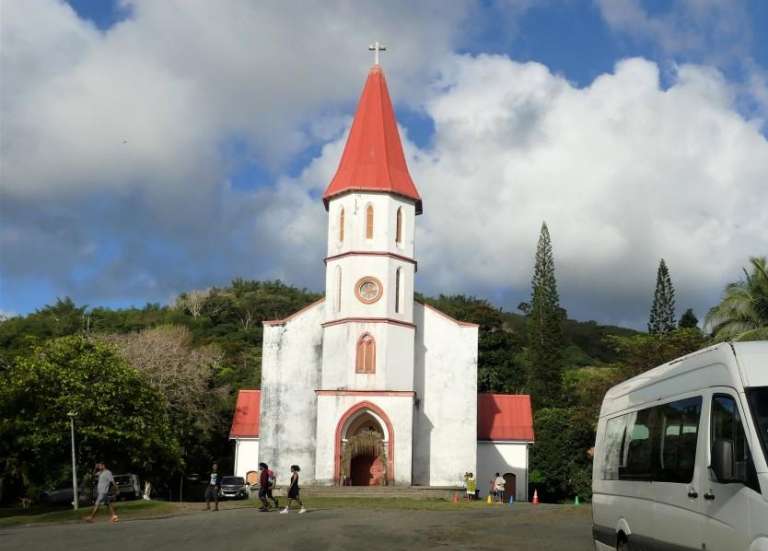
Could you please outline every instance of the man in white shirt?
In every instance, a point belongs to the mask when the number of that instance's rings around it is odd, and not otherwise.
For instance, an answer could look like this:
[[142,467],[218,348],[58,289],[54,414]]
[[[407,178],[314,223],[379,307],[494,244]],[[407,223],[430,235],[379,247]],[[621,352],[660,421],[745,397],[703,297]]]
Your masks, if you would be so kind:
[[107,469],[105,463],[100,462],[96,464],[96,470],[98,478],[97,485],[97,497],[91,513],[89,517],[84,517],[87,522],[93,522],[95,516],[100,505],[103,504],[107,505],[111,513],[111,522],[116,524],[119,520],[115,509],[112,503],[112,495],[111,490],[114,486],[115,493],[118,491],[111,471]]
[[495,475],[494,485],[497,498],[499,502],[503,502],[504,498],[504,494],[506,482],[504,478],[499,475],[501,474],[497,472]]

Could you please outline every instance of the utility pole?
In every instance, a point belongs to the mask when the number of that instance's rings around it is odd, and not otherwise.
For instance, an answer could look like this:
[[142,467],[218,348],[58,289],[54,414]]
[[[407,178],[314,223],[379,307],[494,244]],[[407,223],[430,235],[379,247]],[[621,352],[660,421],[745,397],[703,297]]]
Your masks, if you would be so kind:
[[66,414],[70,418],[71,440],[72,475],[73,489],[73,502],[74,510],[78,510],[79,505],[78,486],[77,478],[76,459],[74,424],[74,419],[78,413],[71,411]]

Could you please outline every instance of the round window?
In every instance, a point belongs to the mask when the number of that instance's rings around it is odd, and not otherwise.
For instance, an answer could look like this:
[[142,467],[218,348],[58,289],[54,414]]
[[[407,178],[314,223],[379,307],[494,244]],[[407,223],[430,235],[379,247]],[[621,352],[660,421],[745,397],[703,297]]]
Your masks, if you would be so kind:
[[358,300],[366,304],[371,304],[379,300],[383,291],[381,283],[377,278],[368,276],[360,279],[355,286],[355,292]]

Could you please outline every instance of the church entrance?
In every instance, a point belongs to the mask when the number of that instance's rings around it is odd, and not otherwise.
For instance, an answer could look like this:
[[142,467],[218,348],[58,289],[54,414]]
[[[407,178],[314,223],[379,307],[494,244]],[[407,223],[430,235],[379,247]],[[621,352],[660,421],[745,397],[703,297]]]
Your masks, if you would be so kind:
[[372,455],[359,455],[351,459],[350,468],[350,481],[352,486],[378,486],[383,485],[385,473],[385,468],[380,458]]
[[391,446],[388,422],[382,422],[382,418],[376,413],[367,408],[361,407],[340,421],[339,432],[340,439],[339,454],[339,483],[343,485],[368,486],[379,486],[386,485],[392,476],[388,471],[391,465],[389,454],[391,450]]

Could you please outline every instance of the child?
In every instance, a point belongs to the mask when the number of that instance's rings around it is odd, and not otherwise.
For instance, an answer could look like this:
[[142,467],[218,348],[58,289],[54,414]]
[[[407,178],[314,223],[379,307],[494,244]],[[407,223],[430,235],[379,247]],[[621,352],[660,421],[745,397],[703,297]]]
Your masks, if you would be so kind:
[[302,514],[306,512],[306,510],[300,498],[299,475],[300,469],[298,465],[291,465],[291,478],[287,496],[288,500],[287,504],[284,510],[282,510],[280,514],[289,513],[291,501],[296,501],[300,507],[299,513]]

